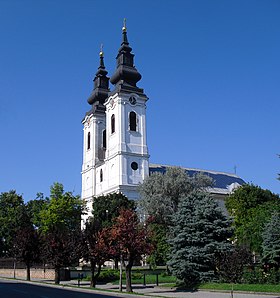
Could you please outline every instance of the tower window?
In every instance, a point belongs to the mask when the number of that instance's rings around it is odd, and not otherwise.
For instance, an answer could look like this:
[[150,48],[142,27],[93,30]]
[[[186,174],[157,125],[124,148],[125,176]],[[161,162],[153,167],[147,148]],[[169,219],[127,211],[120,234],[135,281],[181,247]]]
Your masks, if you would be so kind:
[[101,168],[100,173],[100,182],[104,181],[103,180],[103,170]]
[[91,135],[89,131],[87,137],[87,150],[89,150],[91,146],[90,139],[91,139]]
[[136,131],[136,119],[137,121],[136,113],[132,111],[132,112],[129,113],[129,127],[130,131]]
[[102,141],[103,145],[103,149],[106,150],[107,146],[106,148],[106,130],[103,130],[102,136],[103,140]]
[[115,117],[114,113],[111,117],[111,132],[112,134],[115,133]]

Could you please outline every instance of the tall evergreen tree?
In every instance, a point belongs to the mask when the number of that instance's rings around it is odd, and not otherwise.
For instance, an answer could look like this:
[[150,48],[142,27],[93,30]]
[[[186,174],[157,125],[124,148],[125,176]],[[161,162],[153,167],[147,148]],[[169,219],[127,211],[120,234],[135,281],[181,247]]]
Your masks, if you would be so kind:
[[167,261],[167,256],[169,252],[169,245],[167,241],[170,225],[172,225],[171,216],[177,211],[179,202],[186,196],[194,191],[200,191],[212,185],[212,179],[206,175],[200,174],[190,177],[192,176],[187,175],[184,169],[177,167],[168,167],[165,174],[159,173],[154,173],[145,179],[143,183],[139,186],[140,198],[138,206],[142,213],[150,217],[150,221],[152,224],[150,227],[154,235],[153,240],[156,249],[149,258],[150,265],[161,265]]
[[193,285],[201,281],[211,280],[215,275],[215,255],[217,252],[229,250],[232,246],[228,239],[232,234],[229,221],[218,206],[216,202],[208,194],[201,192],[195,192],[185,197],[180,203],[178,210],[174,215],[172,219],[174,225],[172,229],[172,233],[173,237],[169,240],[171,247],[169,264],[173,274],[187,285]]
[[279,231],[280,223],[280,213],[278,212],[274,212],[269,222],[265,225],[264,230],[262,235],[263,237],[263,241],[262,248],[263,250],[262,255],[262,259],[263,263],[271,266],[278,270],[280,267],[280,229]]

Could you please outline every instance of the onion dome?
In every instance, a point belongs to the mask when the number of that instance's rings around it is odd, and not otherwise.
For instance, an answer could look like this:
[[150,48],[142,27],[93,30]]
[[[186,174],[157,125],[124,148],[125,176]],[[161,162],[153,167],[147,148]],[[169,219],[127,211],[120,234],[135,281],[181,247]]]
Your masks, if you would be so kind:
[[104,61],[103,48],[101,44],[101,50],[99,55],[100,57],[100,64],[96,73],[93,81],[94,83],[94,88],[90,96],[87,101],[91,105],[95,104],[95,103],[103,105],[105,101],[108,96],[110,90],[109,89],[109,77],[107,77],[108,72],[106,70],[104,65]]
[[113,75],[110,80],[110,82],[118,87],[118,85],[124,86],[129,88],[142,93],[144,90],[137,88],[136,84],[142,77],[140,73],[137,70],[134,65],[134,54],[131,53],[132,49],[129,45],[127,34],[127,30],[126,25],[124,19],[124,25],[122,29],[122,42],[116,58],[117,62],[117,67]]

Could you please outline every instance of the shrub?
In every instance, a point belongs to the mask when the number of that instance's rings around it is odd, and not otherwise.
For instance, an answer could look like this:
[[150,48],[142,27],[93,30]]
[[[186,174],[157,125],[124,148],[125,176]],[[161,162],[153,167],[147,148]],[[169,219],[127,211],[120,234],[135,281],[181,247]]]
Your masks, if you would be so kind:
[[98,276],[98,281],[103,282],[109,282],[113,281],[118,280],[120,275],[119,276],[119,271],[117,270],[111,269],[107,269],[109,270],[102,270],[99,277]]
[[216,269],[220,279],[220,281],[228,283],[239,283],[241,282],[245,266],[252,265],[252,255],[247,247],[239,246],[233,246],[231,250],[216,253],[215,257],[215,261]]
[[143,278],[143,274],[140,272],[134,272],[132,273],[132,277],[133,281],[135,279],[142,279]]
[[164,271],[160,273],[161,278],[162,277],[171,276],[171,273],[166,272],[168,271]]
[[256,267],[253,269],[246,269],[243,274],[242,283],[255,284],[278,284],[280,281],[280,274],[279,270],[275,270],[275,268],[273,268],[269,270],[264,270],[264,269],[260,267]]
[[256,267],[252,269],[249,268],[245,269],[242,278],[242,283],[253,284],[261,284],[265,283],[265,277],[264,272],[261,268],[257,267]]
[[266,275],[266,279],[268,284],[278,284],[280,281],[280,274],[279,270],[277,270],[274,268],[273,268],[267,272]]

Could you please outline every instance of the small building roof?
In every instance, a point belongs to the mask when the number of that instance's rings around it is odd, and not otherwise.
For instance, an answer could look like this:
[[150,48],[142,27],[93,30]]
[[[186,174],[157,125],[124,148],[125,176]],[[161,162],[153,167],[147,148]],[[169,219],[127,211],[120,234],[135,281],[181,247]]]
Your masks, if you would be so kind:
[[[184,169],[189,176],[193,176],[196,174],[200,173],[208,176],[212,178],[213,180],[213,187],[210,188],[210,192],[216,194],[227,195],[232,192],[233,189],[246,183],[243,179],[234,174],[230,173],[214,171],[210,170],[199,169],[180,167]],[[167,168],[172,166],[167,165],[157,164],[150,164],[149,167],[149,173],[165,173]]]

